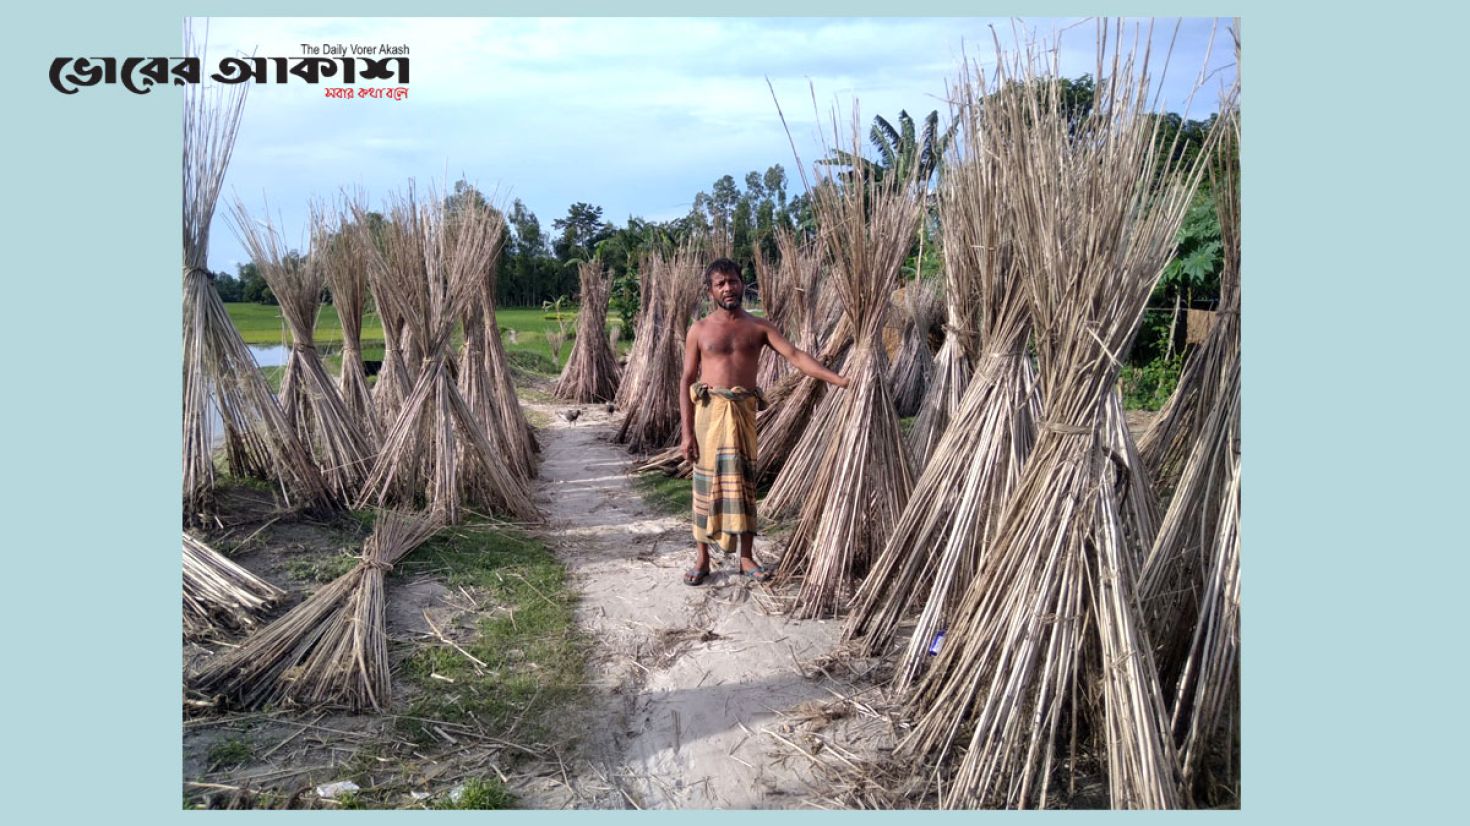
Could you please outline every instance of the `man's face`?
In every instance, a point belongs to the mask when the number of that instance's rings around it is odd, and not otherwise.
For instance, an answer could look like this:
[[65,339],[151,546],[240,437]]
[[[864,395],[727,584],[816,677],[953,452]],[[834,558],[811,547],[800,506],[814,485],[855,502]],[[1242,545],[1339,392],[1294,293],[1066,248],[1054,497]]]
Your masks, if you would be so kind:
[[740,307],[743,299],[744,291],[744,285],[740,276],[717,272],[711,276],[710,297],[720,308],[731,311]]

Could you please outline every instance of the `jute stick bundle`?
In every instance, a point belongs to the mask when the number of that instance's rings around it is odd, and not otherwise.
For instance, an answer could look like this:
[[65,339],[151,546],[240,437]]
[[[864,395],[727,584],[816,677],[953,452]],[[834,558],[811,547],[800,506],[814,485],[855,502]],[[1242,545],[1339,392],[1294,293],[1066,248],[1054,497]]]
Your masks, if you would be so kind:
[[942,307],[940,295],[932,283],[916,278],[906,284],[896,306],[902,325],[899,348],[894,355],[888,378],[898,416],[907,418],[916,415],[928,388],[932,385],[935,367],[935,355],[929,348],[929,330],[934,324]]
[[[1228,205],[1238,202],[1238,181],[1227,168],[1230,163],[1239,164],[1232,148],[1224,152],[1224,162],[1213,168],[1217,210],[1221,223],[1223,258],[1217,315],[1206,340],[1191,352],[1185,363],[1176,388],[1138,444],[1140,455],[1159,485],[1167,491],[1175,486],[1205,420],[1219,403],[1220,376],[1228,370],[1228,361],[1239,356],[1240,314],[1239,247],[1238,226],[1227,226],[1231,220],[1239,222],[1238,210]],[[1239,146],[1233,139],[1229,147]]]
[[787,301],[786,317],[788,325],[783,331],[802,351],[815,352],[820,348],[823,335],[826,331],[827,319],[821,303],[823,266],[821,245],[817,238],[802,240],[793,232],[779,228],[775,237],[781,257],[781,268],[787,272],[783,279],[791,284],[791,293]]
[[640,280],[640,301],[638,313],[634,323],[634,339],[626,360],[624,371],[614,402],[618,409],[627,411],[635,401],[634,391],[641,391],[644,371],[652,359],[657,336],[655,331],[659,318],[659,310],[662,306],[662,299],[659,293],[663,286],[663,269],[669,265],[662,251],[655,249],[644,254],[639,266]]
[[1209,785],[1203,782],[1208,774],[1209,759],[1218,753],[1224,768],[1213,786],[1236,790],[1239,780],[1238,729],[1228,721],[1239,721],[1240,601],[1240,464],[1236,457],[1218,524],[1218,530],[1188,657],[1178,681],[1171,720],[1176,736],[1181,737],[1180,758],[1185,785],[1207,804],[1213,803]]
[[1238,114],[1228,99],[1220,117],[1229,122],[1211,176],[1225,249],[1222,288],[1229,285],[1216,326],[1192,363],[1209,367],[1208,373],[1196,367],[1196,402],[1210,404],[1201,412],[1193,445],[1181,469],[1171,502],[1140,576],[1142,605],[1149,616],[1162,683],[1174,687],[1171,720],[1187,788],[1209,805],[1218,802],[1214,789],[1236,789],[1238,767],[1232,758],[1237,732],[1222,721],[1238,718],[1239,600],[1240,376],[1239,321],[1239,265]]
[[391,698],[391,679],[386,644],[385,574],[404,556],[427,540],[437,529],[436,523],[422,515],[393,511],[380,512],[357,567],[322,588],[240,646],[211,661],[188,682],[196,690],[218,697],[230,707],[252,709],[287,703],[310,707],[323,706],[384,711]]
[[369,296],[367,278],[370,252],[361,245],[361,233],[351,225],[348,216],[342,213],[331,215],[321,212],[316,217],[313,246],[320,260],[342,331],[341,365],[338,380],[339,392],[352,420],[370,447],[376,448],[380,427],[365,369],[361,344],[364,314]]
[[[854,344],[844,372],[852,384],[844,391],[828,393],[834,416],[820,463],[815,466],[812,487],[778,568],[777,577],[788,581],[800,576],[801,586],[789,610],[797,617],[828,615],[846,602],[856,578],[866,571],[903,509],[912,484],[909,460],[887,383],[887,360],[881,336],[892,290],[897,286],[901,267],[921,215],[921,203],[914,180],[897,177],[876,181],[860,166],[843,181],[832,173],[812,191],[814,206],[823,225],[833,228],[826,242],[839,267],[831,283],[854,330]],[[860,155],[861,133],[855,105],[850,140],[855,155]]]
[[654,265],[645,274],[644,308],[647,318],[640,317],[639,336],[648,341],[635,341],[635,352],[642,360],[635,372],[631,355],[629,374],[635,376],[632,382],[625,378],[626,393],[620,387],[621,407],[627,412],[614,440],[627,445],[630,452],[641,453],[664,449],[678,439],[680,426],[679,383],[683,362],[684,341],[701,296],[705,254],[702,239],[692,239],[682,244],[670,259],[654,258]]
[[[1014,266],[1015,256],[1006,224],[1003,173],[991,159],[972,155],[961,160],[959,141],[951,144],[952,164],[965,167],[959,174],[945,173],[938,195],[943,243],[945,338],[934,360],[933,380],[927,388],[908,439],[916,467],[922,469],[956,412],[969,384],[973,367],[983,355],[981,347],[984,310],[993,308],[980,293],[984,273],[995,279]],[[996,131],[995,122],[982,121],[977,96],[983,92],[984,77],[965,78],[960,86],[956,122],[966,123],[973,140],[986,140],[980,130]],[[986,200],[977,200],[977,193],[985,196]]]
[[[503,218],[487,205],[464,205],[450,216],[442,201],[429,208],[417,204],[412,190],[393,207],[389,237],[418,236],[416,244],[400,238],[391,244],[423,250],[423,267],[379,267],[382,275],[375,294],[380,306],[391,305],[404,318],[406,333],[423,355],[414,386],[402,405],[397,418],[387,429],[378,458],[359,498],[359,507],[385,504],[392,500],[424,497],[435,517],[450,524],[460,520],[468,479],[477,479],[475,504],[517,518],[532,520],[538,515],[522,481],[488,439],[484,427],[460,393],[451,373],[451,337],[455,324],[475,297],[500,241]],[[419,472],[426,466],[428,478],[420,485]]]
[[[761,306],[765,318],[781,330],[786,331],[790,323],[792,286],[786,279],[788,273],[783,270],[781,259],[770,259],[757,246],[755,254],[755,270]],[[769,349],[760,352],[757,384],[762,388],[773,387],[790,371],[784,359]]]
[[182,536],[182,578],[184,636],[189,639],[206,639],[221,631],[235,632],[254,629],[264,613],[284,595],[282,591],[185,532]]
[[[498,412],[493,421],[501,433],[501,442],[509,453],[511,469],[520,477],[523,484],[528,485],[536,474],[536,455],[541,450],[535,434],[521,407],[496,317],[496,292],[499,256],[497,252],[477,274],[478,296],[484,330],[485,368]],[[496,211],[497,220],[503,223],[503,217]],[[496,239],[503,237],[503,233],[497,233]]]
[[[1006,105],[993,97],[982,107],[987,82],[979,69],[961,79],[962,108],[958,118],[966,149],[951,160],[941,194],[941,211],[954,262],[949,278],[952,321],[964,316],[966,328],[951,326],[948,339],[957,362],[979,365],[874,568],[861,587],[845,626],[845,637],[857,640],[856,650],[867,655],[886,653],[901,623],[917,613],[917,621],[899,657],[895,683],[905,690],[929,658],[930,647],[960,619],[955,610],[979,571],[983,553],[999,533],[1002,508],[1019,481],[1034,441],[1041,408],[1032,362],[1026,350],[1031,330],[1030,310],[1017,259],[1010,251],[1011,220],[1004,208],[1012,199],[999,147],[1014,140],[1005,117],[983,117],[982,112]],[[975,339],[982,325],[986,332],[983,350]]]
[[424,280],[425,255],[420,234],[411,226],[400,226],[379,213],[369,211],[360,196],[349,201],[358,251],[367,259],[367,282],[384,331],[385,350],[383,362],[373,392],[373,401],[380,432],[396,420],[404,400],[412,390],[422,357],[410,335],[405,318],[405,308],[395,301],[396,292],[392,283],[399,279]]
[[[255,476],[278,481],[289,505],[329,505],[331,497],[309,456],[293,435],[275,397],[257,367],[251,353],[231,321],[207,271],[209,230],[237,134],[247,86],[206,87],[195,83],[185,87],[183,175],[184,179],[183,232],[183,499],[186,522],[200,523],[212,507],[211,496],[215,479],[214,436],[210,411],[211,399],[224,427],[224,451],[230,473],[239,476]],[[185,49],[194,54],[196,47],[189,32]]]
[[373,452],[369,433],[364,433],[344,403],[335,382],[329,376],[314,343],[314,331],[324,286],[324,268],[316,249],[306,256],[287,251],[268,219],[262,226],[237,200],[232,209],[233,226],[277,300],[293,341],[280,384],[280,400],[288,423],[297,439],[311,454],[333,496],[344,502],[356,495],[371,466]]
[[[772,478],[771,486],[762,505],[763,511],[772,516],[789,516],[797,513],[808,500],[815,480],[814,470],[825,454],[835,418],[840,407],[836,397],[825,382],[800,374],[793,374],[779,387],[780,398],[757,418],[759,446],[758,478]],[[855,342],[852,325],[843,317],[816,358],[834,372],[845,373],[849,366]]]
[[605,267],[599,262],[583,262],[579,265],[580,303],[574,344],[566,365],[552,392],[558,397],[578,404],[612,401],[616,396],[621,371],[608,338],[606,318],[610,299],[611,281]]
[[[474,460],[475,450],[461,442],[459,455],[470,464],[462,479],[462,493],[469,501],[487,503],[506,500],[530,502],[533,497],[529,482],[533,469],[524,463],[531,461],[530,446],[525,441],[518,399],[512,387],[507,389],[504,377],[492,376],[491,367],[499,363],[490,354],[489,337],[494,326],[485,322],[486,311],[493,312],[493,305],[487,307],[483,293],[461,305],[461,317],[464,340],[457,363],[451,366],[458,372],[458,388],[496,457],[504,457],[504,469],[486,468]],[[495,268],[504,234],[492,226],[493,237],[470,258],[459,263],[470,270],[483,288],[486,275],[478,274]],[[461,231],[480,232],[479,220],[489,213],[492,224],[498,223],[497,214],[476,206],[470,206],[474,213],[465,215],[454,209],[447,217],[450,249],[454,249]]]
[[1158,120],[1147,112],[1147,52],[1138,63],[1119,48],[1107,60],[1108,31],[1099,30],[1098,98],[1088,115],[1073,118],[1063,109],[1056,64],[1041,78],[1030,62],[1011,73],[1029,94],[994,96],[985,116],[1006,118],[1015,140],[997,150],[1015,177],[1016,241],[1030,297],[1045,413],[1034,448],[1000,518],[1000,527],[959,607],[958,616],[908,706],[917,723],[900,748],[906,758],[935,760],[945,781],[941,801],[947,807],[994,805],[1043,808],[1052,800],[1054,772],[1064,762],[1076,763],[1076,742],[1085,745],[1105,769],[1114,808],[1174,808],[1184,803],[1178,762],[1138,595],[1136,563],[1127,545],[1113,441],[1106,421],[1122,355],[1131,343],[1203,170],[1158,143]]
[[[497,424],[500,413],[495,397],[498,389],[493,386],[489,375],[486,347],[486,328],[483,317],[483,307],[479,301],[467,302],[463,309],[462,322],[464,341],[455,364],[459,391],[479,425],[485,438],[497,455],[509,457],[515,453],[503,444],[505,437],[503,430]],[[476,481],[467,477],[465,481],[465,496],[476,500],[481,497],[472,491]],[[512,472],[518,481],[523,479],[521,472]],[[507,464],[514,471],[515,462],[508,459]]]
[[[819,247],[815,241],[801,242],[794,232],[783,227],[774,232],[779,258],[773,262],[758,255],[756,267],[762,302],[767,318],[801,350],[812,353],[820,346],[818,327],[822,321],[816,309],[821,265]],[[762,352],[759,385],[769,394],[788,375],[795,372],[775,351],[767,349]]]
[[[771,487],[761,509],[771,516],[792,516],[804,501],[813,477],[811,471],[819,461],[826,444],[822,437],[830,426],[829,386],[820,380],[793,371],[768,394],[769,407],[757,416],[758,449],[757,478],[771,481]],[[811,286],[805,293],[807,323],[803,335],[808,336],[814,356],[832,371],[842,373],[853,346],[853,328],[831,288],[821,286],[834,280],[836,268],[826,254],[825,234],[800,248],[804,275]]]

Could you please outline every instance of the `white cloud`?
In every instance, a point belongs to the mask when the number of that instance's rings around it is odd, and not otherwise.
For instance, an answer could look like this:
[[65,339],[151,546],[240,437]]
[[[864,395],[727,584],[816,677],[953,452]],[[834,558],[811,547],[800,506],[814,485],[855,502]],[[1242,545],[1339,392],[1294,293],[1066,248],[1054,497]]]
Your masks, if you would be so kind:
[[[333,196],[342,186],[362,186],[377,200],[408,181],[460,176],[522,198],[547,226],[575,199],[604,205],[608,219],[620,222],[630,214],[659,219],[684,213],[694,194],[725,173],[736,176],[780,162],[798,190],[799,177],[766,80],[769,76],[805,162],[819,156],[818,122],[828,126],[834,104],[846,113],[857,96],[865,120],[906,109],[918,119],[931,109],[948,110],[943,95],[964,54],[993,64],[992,26],[1011,43],[1012,21],[978,19],[652,19],[648,18],[314,19],[225,18],[212,20],[207,64],[237,51],[267,56],[299,56],[302,44],[407,44],[412,52],[408,100],[326,100],[320,86],[265,84],[252,89],[227,185],[241,192],[266,192],[288,226],[305,223],[309,198]],[[1064,32],[1060,57],[1064,75],[1092,71],[1094,25],[1087,21]],[[1190,21],[1170,72],[1175,81],[1191,80],[1209,25]],[[219,269],[245,257],[228,232],[219,231],[211,255]],[[1026,23],[1041,39],[1073,21]],[[1212,65],[1230,62],[1230,56],[1217,53]]]

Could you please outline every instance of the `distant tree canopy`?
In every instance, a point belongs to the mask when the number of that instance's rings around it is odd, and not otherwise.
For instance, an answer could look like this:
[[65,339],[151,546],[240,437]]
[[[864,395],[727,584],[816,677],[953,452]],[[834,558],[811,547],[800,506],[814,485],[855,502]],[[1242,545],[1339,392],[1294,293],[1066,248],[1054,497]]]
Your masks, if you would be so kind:
[[743,178],[743,191],[730,174],[715,181],[709,192],[701,191],[694,196],[690,213],[680,222],[675,222],[677,232],[697,231],[709,234],[717,248],[728,250],[731,258],[741,266],[747,282],[753,281],[755,255],[760,254],[773,259],[778,256],[774,233],[778,229],[815,231],[815,221],[806,195],[792,197],[787,193],[788,178],[784,167],[776,163],[762,172],[750,171]]
[[912,176],[921,189],[927,191],[943,164],[944,158],[960,121],[954,121],[941,132],[939,128],[939,113],[934,109],[925,117],[923,131],[919,132],[913,119],[904,109],[898,114],[899,128],[881,116],[875,116],[868,137],[878,156],[875,161],[843,150],[834,150],[832,155],[819,161],[822,165],[843,166],[852,170],[863,169],[865,180],[877,183],[892,179],[905,180]]
[[250,302],[271,305],[278,304],[276,298],[252,261],[251,263],[237,265],[237,273],[234,277],[224,273],[213,273],[215,287],[223,301]]

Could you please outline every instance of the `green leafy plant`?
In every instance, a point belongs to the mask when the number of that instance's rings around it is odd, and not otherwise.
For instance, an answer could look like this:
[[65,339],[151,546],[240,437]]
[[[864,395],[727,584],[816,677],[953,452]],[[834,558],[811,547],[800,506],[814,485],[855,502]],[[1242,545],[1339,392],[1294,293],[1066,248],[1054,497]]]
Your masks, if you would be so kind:
[[1218,280],[1223,261],[1223,249],[1218,218],[1212,200],[1207,197],[1198,197],[1186,217],[1177,236],[1178,246],[1174,259],[1166,266],[1155,295],[1161,292],[1177,293],[1187,291],[1197,293],[1218,293]]
[[436,809],[465,810],[496,810],[513,808],[516,802],[514,797],[499,779],[484,780],[480,779],[471,779],[466,782],[455,800],[442,800],[435,805]]
[[1183,363],[1183,356],[1170,357],[1161,356],[1142,366],[1125,365],[1120,374],[1119,383],[1126,409],[1158,410],[1169,398],[1176,388]]
[[209,748],[208,759],[211,767],[216,768],[229,767],[244,764],[254,757],[254,749],[247,741],[237,738],[231,738],[215,743]]
[[618,316],[623,337],[628,340],[632,339],[641,299],[639,278],[636,269],[630,269],[625,274],[615,277],[613,281],[610,300],[610,306]]

